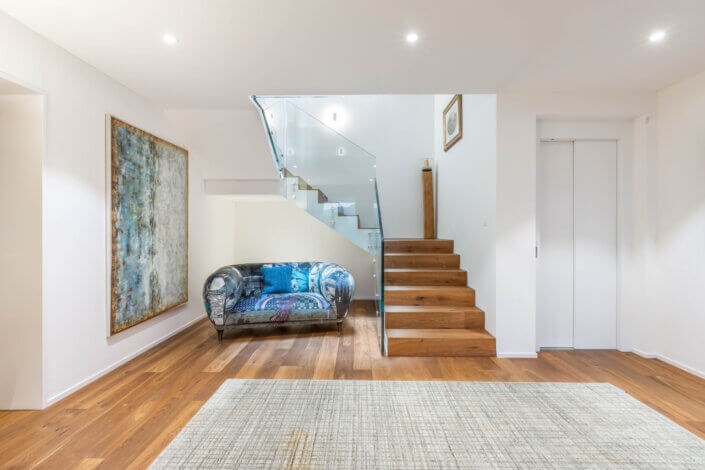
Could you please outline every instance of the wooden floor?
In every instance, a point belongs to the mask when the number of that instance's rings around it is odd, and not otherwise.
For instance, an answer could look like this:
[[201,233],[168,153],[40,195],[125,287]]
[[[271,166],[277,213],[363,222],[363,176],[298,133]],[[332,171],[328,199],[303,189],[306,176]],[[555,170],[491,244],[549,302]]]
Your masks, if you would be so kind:
[[561,351],[541,352],[538,359],[410,357],[380,357],[373,309],[370,303],[355,303],[345,324],[343,336],[339,336],[334,326],[295,327],[272,329],[256,329],[227,333],[222,344],[217,343],[215,330],[206,319],[43,411],[0,412],[0,466],[19,468],[36,467],[57,469],[70,468],[146,468],[226,378],[242,378],[420,380],[610,382],[705,439],[705,381],[662,362],[616,351]]

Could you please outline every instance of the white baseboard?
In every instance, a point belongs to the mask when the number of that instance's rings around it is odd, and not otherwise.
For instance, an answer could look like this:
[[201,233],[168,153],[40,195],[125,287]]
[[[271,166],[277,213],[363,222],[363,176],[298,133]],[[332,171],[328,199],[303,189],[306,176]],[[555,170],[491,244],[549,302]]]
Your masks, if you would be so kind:
[[502,352],[498,352],[497,355],[498,358],[537,358],[537,353],[535,352],[522,352],[514,353]]
[[640,350],[634,348],[630,351],[622,351],[625,352],[632,352],[640,356],[645,358],[650,359],[658,358],[656,354],[654,353],[647,353]]
[[64,398],[122,365],[180,332],[206,317],[199,316],[158,339],[155,340],[142,347],[125,357],[119,360],[63,391],[47,399],[44,404],[45,408],[55,403]]
[[648,353],[634,348],[630,351],[642,357],[650,359],[657,359],[669,364],[680,369],[704,379],[705,379],[705,372],[696,369],[681,363],[677,361],[660,354],[656,353]]

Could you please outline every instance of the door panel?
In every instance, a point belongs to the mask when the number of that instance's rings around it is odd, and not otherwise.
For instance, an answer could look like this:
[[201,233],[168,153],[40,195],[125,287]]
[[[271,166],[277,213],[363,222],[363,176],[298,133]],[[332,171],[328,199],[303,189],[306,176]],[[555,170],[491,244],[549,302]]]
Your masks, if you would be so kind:
[[574,146],[574,235],[575,242],[574,257],[574,347],[582,349],[616,349],[616,171],[617,146],[615,141],[575,141]]
[[544,142],[540,145],[537,166],[537,243],[539,254],[537,261],[537,297],[536,301],[537,329],[537,347],[573,347],[573,163],[573,142]]

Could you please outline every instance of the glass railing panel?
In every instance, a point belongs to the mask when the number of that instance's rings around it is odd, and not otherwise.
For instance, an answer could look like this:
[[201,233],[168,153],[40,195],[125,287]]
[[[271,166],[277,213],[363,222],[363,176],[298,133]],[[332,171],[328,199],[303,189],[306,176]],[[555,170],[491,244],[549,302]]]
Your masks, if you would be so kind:
[[307,112],[281,97],[251,97],[260,112],[269,145],[274,156],[274,161],[284,181],[283,196],[370,254],[374,261],[372,275],[375,287],[375,305],[379,320],[378,328],[382,350],[385,350],[383,289],[384,285],[383,254],[383,236],[378,194],[376,187],[376,159],[372,154],[323,123]]
[[[304,111],[289,102],[285,102],[285,136],[283,142],[284,165],[291,173],[303,176],[308,183],[315,187],[338,185],[350,185],[351,189],[355,186],[365,183],[371,183],[376,176],[376,160],[374,156]],[[346,196],[344,192],[338,193],[335,197]],[[367,193],[373,193],[368,188]]]
[[375,275],[375,303],[378,325],[378,332],[382,354],[386,356],[387,350],[387,344],[386,329],[384,309],[384,234],[382,222],[381,209],[379,203],[379,193],[377,183],[375,180],[375,200],[373,207],[379,228],[375,235],[375,249],[373,255],[373,260]]
[[265,132],[265,136],[269,147],[270,147],[275,164],[281,176],[283,170],[281,149],[283,145],[279,138],[283,134],[278,116],[283,115],[284,102],[264,102],[252,96],[252,101],[259,110]]

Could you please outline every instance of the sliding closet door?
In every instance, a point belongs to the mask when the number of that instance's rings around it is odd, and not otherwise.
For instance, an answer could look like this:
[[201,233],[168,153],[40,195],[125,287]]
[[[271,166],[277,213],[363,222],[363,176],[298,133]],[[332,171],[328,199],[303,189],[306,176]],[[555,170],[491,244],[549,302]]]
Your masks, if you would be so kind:
[[573,142],[541,142],[539,150],[537,164],[537,246],[538,250],[537,269],[537,347],[549,347],[568,348],[573,346],[573,156]]
[[616,166],[617,146],[616,141],[575,141],[574,147],[574,347],[581,349],[616,349],[616,182],[617,170]]

